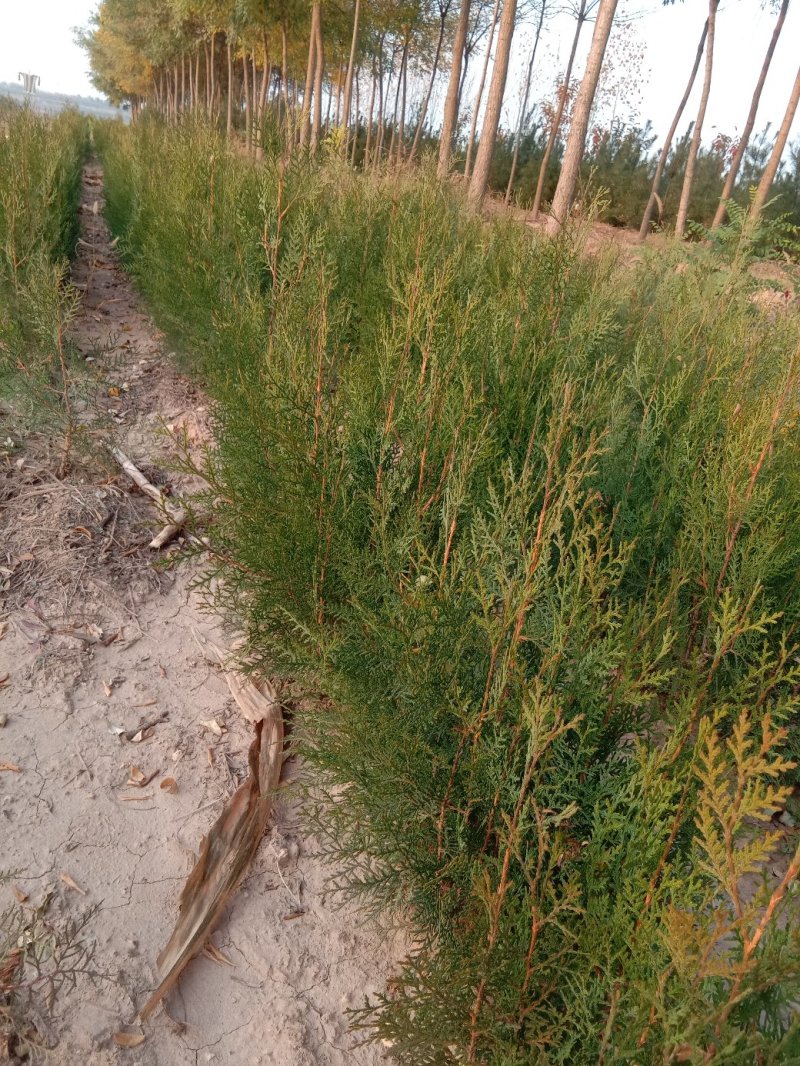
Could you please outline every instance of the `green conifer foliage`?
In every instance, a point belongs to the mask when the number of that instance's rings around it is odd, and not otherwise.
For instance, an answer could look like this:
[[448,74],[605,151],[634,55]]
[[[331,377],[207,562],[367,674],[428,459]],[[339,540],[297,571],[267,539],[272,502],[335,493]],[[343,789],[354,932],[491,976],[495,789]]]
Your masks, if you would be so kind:
[[800,569],[800,460],[797,433],[800,331],[793,315],[766,317],[752,301],[748,273],[707,251],[665,250],[633,267],[583,255],[579,232],[551,243],[509,223],[483,223],[426,175],[356,176],[338,161],[253,167],[204,130],[163,131],[144,122],[135,130],[109,129],[104,152],[111,216],[142,289],[216,399],[217,447],[208,457],[210,540],[222,605],[245,627],[254,663],[303,684],[310,706],[297,723],[330,847],[347,871],[339,887],[376,912],[399,912],[415,933],[414,949],[391,989],[355,1017],[406,1063],[778,1063],[800,1055],[795,1006],[800,990],[799,924],[791,903],[800,863],[791,838],[768,822],[790,799],[800,683],[797,636]]

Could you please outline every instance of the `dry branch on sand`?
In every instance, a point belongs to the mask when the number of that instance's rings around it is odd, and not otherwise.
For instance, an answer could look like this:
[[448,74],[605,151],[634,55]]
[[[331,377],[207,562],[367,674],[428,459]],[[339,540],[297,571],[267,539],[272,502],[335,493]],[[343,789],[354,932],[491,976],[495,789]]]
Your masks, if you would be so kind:
[[149,547],[155,550],[162,548],[172,541],[184,527],[188,515],[184,509],[171,507],[162,493],[156,486],[152,484],[125,453],[115,446],[110,446],[110,452],[114,458],[142,492],[149,496],[169,518],[170,520],[150,542]]

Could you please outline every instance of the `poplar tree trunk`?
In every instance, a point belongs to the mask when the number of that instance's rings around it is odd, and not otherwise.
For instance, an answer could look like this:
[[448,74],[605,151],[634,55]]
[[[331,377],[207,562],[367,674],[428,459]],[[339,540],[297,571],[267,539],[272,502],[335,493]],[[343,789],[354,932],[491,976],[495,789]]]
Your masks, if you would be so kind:
[[470,129],[467,146],[464,173],[464,178],[469,179],[471,172],[471,167],[478,120],[485,84],[498,17],[500,0],[495,0],[487,47],[472,115]]
[[547,0],[540,0],[540,14],[533,46],[526,73],[526,77],[514,141],[514,148],[510,173],[504,199],[506,206],[510,203],[518,162],[520,146],[527,109],[533,70],[544,18]]
[[406,39],[401,65],[402,83],[402,96],[397,151],[397,163],[401,162],[405,156],[405,122],[407,103],[407,70],[408,62],[409,40]]
[[460,92],[460,80],[465,46],[468,32],[471,0],[461,0],[453,47],[453,56],[444,108],[443,122],[440,138],[438,166],[437,171],[440,178],[445,178],[449,173],[451,162],[453,139],[457,121]]
[[213,116],[214,108],[214,104],[216,92],[216,77],[215,64],[216,42],[216,31],[212,31],[210,39],[210,95],[209,114]]
[[316,24],[319,13],[318,4],[313,4],[311,14],[311,23],[309,39],[309,49],[302,108],[299,141],[300,146],[304,147],[308,142],[310,119],[310,112],[316,56]]
[[505,0],[502,12],[494,66],[480,141],[468,193],[468,200],[475,207],[480,205],[485,194],[496,139],[506,82],[511,46],[515,25],[517,0]]
[[[383,75],[383,50],[384,36],[381,34],[378,58],[378,65],[379,69],[378,78],[378,125],[376,131],[376,143],[374,157],[374,167],[378,166],[383,145],[385,128],[384,113],[385,103],[384,98]],[[387,84],[387,97],[389,91],[390,85]]]
[[798,69],[791,96],[771,154],[764,172],[759,183],[755,196],[750,208],[750,219],[754,222],[761,213],[778,170],[779,164],[789,136],[790,131],[800,103],[800,69]]
[[597,12],[594,31],[585,70],[577,97],[558,183],[554,196],[547,228],[549,234],[556,237],[569,214],[577,184],[591,111],[606,49],[617,6],[618,0],[601,0]]
[[730,197],[755,124],[762,91],[783,26],[789,5],[789,0],[782,0],[780,10],[753,95],[748,116],[730,166],[723,188],[720,201],[711,226],[711,231],[717,230],[724,221],[727,211],[727,202]]
[[554,117],[544,154],[540,167],[531,213],[531,217],[534,221],[538,220],[547,172],[548,165],[559,133],[568,96],[573,67],[580,36],[586,19],[586,8],[587,0],[581,0],[575,32],[561,90],[559,94],[556,113]]
[[438,69],[446,26],[446,22],[451,0],[447,0],[446,6],[440,8],[440,27],[430,79],[421,109],[409,158],[409,162],[413,162],[419,147],[420,140],[426,119],[429,105]]
[[198,45],[197,52],[195,58],[194,83],[195,87],[194,102],[195,111],[200,110],[200,49]]
[[351,166],[355,166],[356,152],[358,140],[360,104],[359,93],[359,78],[360,68],[356,68],[354,81],[355,83],[355,99],[353,121],[353,138],[352,136]]
[[704,51],[708,27],[708,19],[706,19],[698,46],[692,71],[683,96],[676,112],[660,153],[652,185],[649,199],[644,213],[639,233],[639,240],[644,241],[648,235],[654,209],[658,198],[661,181],[673,139],[682,115],[692,90]]
[[676,219],[675,232],[676,237],[683,238],[687,222],[696,163],[700,145],[703,124],[710,92],[713,69],[713,56],[716,16],[719,0],[710,0],[708,22],[704,79],[703,87],[696,120],[690,144],[679,205]]
[[210,118],[212,97],[211,96],[211,65],[210,46],[209,41],[203,41],[203,50],[205,61],[205,83],[204,87],[205,91],[206,113]]
[[250,86],[248,68],[248,58],[246,53],[242,56],[243,81],[245,101],[245,144],[249,155],[250,148],[252,141],[252,108]]
[[[344,117],[343,124],[347,130],[349,123],[354,69],[358,32],[361,0],[356,0],[354,11],[352,38],[345,83],[343,113]],[[347,155],[348,135],[344,139],[344,151]]]
[[321,12],[320,4],[316,3],[314,7],[316,11],[316,56],[314,90],[314,101],[313,118],[311,134],[311,147],[314,151],[319,145],[321,133],[322,86],[324,71],[324,48],[322,31]]
[[369,155],[370,151],[373,127],[374,109],[376,94],[376,78],[373,66],[373,71],[371,85],[370,101],[368,107],[368,112],[366,136],[363,164],[365,170],[369,165]]
[[388,153],[388,160],[391,165],[393,157],[396,140],[402,75],[402,67],[405,56],[405,50],[404,48],[401,59],[401,67],[398,75],[392,119],[392,133]]
[[287,154],[291,154],[291,148],[293,140],[293,135],[288,83],[288,48],[286,22],[285,18],[281,23],[281,68],[282,90],[285,113],[284,118]]
[[181,57],[181,111],[185,111],[186,101],[186,71],[185,56],[182,52]]
[[233,71],[232,48],[230,36],[226,34],[227,48],[227,102],[226,131],[229,138],[232,130],[232,111],[233,89]]
[[338,127],[341,123],[342,86],[341,68],[337,68],[336,89],[335,125]]

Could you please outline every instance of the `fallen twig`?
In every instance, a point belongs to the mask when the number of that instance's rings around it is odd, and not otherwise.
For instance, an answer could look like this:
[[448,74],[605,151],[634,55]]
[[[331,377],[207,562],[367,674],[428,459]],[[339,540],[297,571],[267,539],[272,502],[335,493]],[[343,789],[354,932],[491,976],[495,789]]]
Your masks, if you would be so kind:
[[126,473],[142,491],[151,498],[170,519],[169,523],[151,540],[149,547],[156,550],[162,548],[178,535],[186,523],[187,514],[184,509],[171,507],[162,493],[156,486],[152,484],[125,453],[115,446],[111,446],[110,451],[112,455]]

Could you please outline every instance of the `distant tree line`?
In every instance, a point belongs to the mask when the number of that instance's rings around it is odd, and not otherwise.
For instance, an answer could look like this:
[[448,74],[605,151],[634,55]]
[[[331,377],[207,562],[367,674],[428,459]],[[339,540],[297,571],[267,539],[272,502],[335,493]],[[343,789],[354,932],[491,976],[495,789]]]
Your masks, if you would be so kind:
[[[88,50],[94,84],[115,103],[128,102],[135,119],[144,108],[162,113],[171,123],[201,113],[241,138],[247,151],[260,156],[267,146],[288,154],[298,150],[316,151],[324,140],[358,167],[411,165],[425,152],[436,154],[440,177],[459,171],[467,182],[469,201],[479,206],[489,189],[530,208],[535,218],[548,205],[548,230],[557,232],[582,194],[601,186],[606,192],[601,216],[618,225],[639,227],[642,240],[656,224],[673,223],[678,237],[685,237],[690,216],[714,229],[723,226],[731,198],[748,207],[751,219],[760,215],[765,206],[800,223],[800,145],[787,144],[800,97],[800,68],[778,126],[764,125],[755,137],[761,95],[791,0],[767,0],[776,15],[772,34],[739,138],[718,135],[712,145],[703,144],[704,121],[714,73],[715,35],[719,0],[710,0],[698,40],[686,51],[688,82],[667,136],[659,146],[649,125],[631,127],[600,107],[611,69],[627,65],[629,81],[635,81],[635,59],[608,48],[618,0],[572,0],[570,11],[576,23],[564,69],[549,69],[540,43],[549,19],[558,12],[554,0],[352,0],[344,6],[306,0],[103,0],[91,26],[78,35]],[[512,129],[501,128],[512,47],[523,23],[528,29]],[[581,37],[591,26],[589,53],[580,78],[574,67]],[[530,103],[534,76],[555,88],[546,99]],[[698,112],[685,117],[685,109],[698,76],[702,79]],[[625,71],[614,70],[619,94]],[[466,88],[476,82],[471,99]]]

